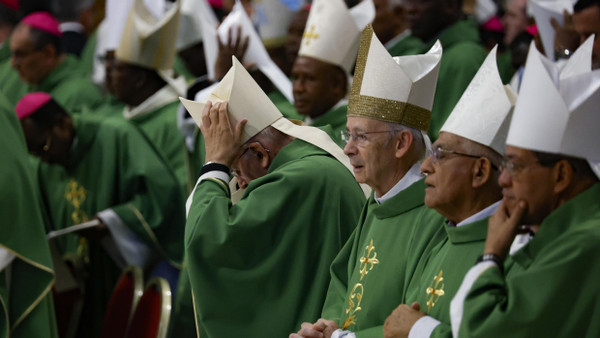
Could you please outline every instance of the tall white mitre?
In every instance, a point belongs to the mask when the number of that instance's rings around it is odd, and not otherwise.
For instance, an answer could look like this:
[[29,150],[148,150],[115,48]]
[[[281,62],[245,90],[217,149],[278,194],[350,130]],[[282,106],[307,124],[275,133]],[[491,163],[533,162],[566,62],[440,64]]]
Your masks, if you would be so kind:
[[542,44],[547,58],[555,62],[554,46],[555,31],[551,24],[550,19],[554,18],[560,25],[564,25],[564,10],[570,13],[573,13],[573,0],[531,0],[528,4],[538,27]]
[[504,154],[505,143],[514,105],[517,99],[517,95],[511,87],[503,84],[498,71],[496,58],[497,46],[490,52],[442,127],[440,132],[448,132],[465,138],[491,148],[500,154]]
[[442,54],[442,47],[439,41],[425,54],[396,57],[391,56],[373,32],[372,26],[368,25],[363,31],[353,80],[348,109],[348,116],[361,116],[405,125],[426,132],[429,126],[433,102]]
[[375,9],[371,0],[363,1],[349,10],[343,0],[315,0],[312,4],[298,54],[300,56],[306,56],[339,66],[349,74],[356,59],[356,55],[360,41],[361,32],[366,25],[372,22],[375,15]]
[[600,70],[591,71],[590,62],[579,62],[583,59],[591,59],[593,42],[591,37],[576,51],[562,70],[556,65],[539,53],[532,43],[530,47],[520,92],[515,108],[506,143],[513,146],[536,151],[565,155],[585,159],[589,162],[596,175],[600,177],[600,134],[598,130],[600,119],[598,112],[600,105]]
[[175,60],[175,52],[176,39],[178,28],[180,8],[180,2],[170,3],[165,3],[165,9],[162,17],[156,17],[146,6],[143,0],[134,0],[134,3],[129,13],[128,19],[115,55],[118,59],[152,69],[157,70],[167,70],[172,68]]
[[[207,21],[216,29],[218,21],[208,2],[205,0],[181,0],[181,4],[178,35],[177,36],[176,49],[179,51],[198,43],[209,38],[203,28],[205,24],[204,21]],[[213,32],[212,38],[214,38],[214,30]]]
[[[230,119],[234,125],[243,119],[247,120],[244,130],[243,142],[247,141],[267,127],[271,126],[284,133],[312,144],[328,152],[337,159],[352,173],[353,171],[348,158],[343,151],[331,138],[327,133],[320,129],[314,127],[297,125],[284,117],[240,62],[233,55],[232,60],[233,66],[215,88],[206,100],[214,103],[227,101]],[[202,121],[201,116],[206,102],[196,102],[179,97],[181,101],[196,123],[201,127]],[[363,186],[363,190],[368,194],[369,188]]]

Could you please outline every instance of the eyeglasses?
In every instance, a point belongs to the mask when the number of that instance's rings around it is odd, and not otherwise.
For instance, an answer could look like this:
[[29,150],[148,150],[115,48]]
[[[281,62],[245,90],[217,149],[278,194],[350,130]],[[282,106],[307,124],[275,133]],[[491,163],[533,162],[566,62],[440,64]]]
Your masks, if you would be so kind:
[[539,164],[542,166],[554,165],[559,160],[549,160],[545,161],[537,159],[533,161],[526,163],[518,163],[511,160],[507,158],[504,158],[501,164],[500,169],[502,171],[506,170],[511,176],[513,176],[518,173],[525,169],[525,168],[535,164]]
[[[481,158],[486,156],[475,155],[458,152],[444,149],[439,146],[438,146],[434,148],[433,147],[431,158],[432,162],[437,164],[438,163],[449,155],[464,156],[464,157],[477,158]],[[499,170],[499,168],[490,161],[490,164],[494,170]]]
[[[248,151],[250,149],[250,145],[246,145],[240,155],[238,156],[238,160],[244,156]],[[239,171],[235,169],[232,169],[229,174],[237,178],[241,175]],[[258,141],[250,142],[252,143],[257,143],[268,153],[271,151],[263,145]]]
[[379,131],[365,132],[351,133],[347,130],[345,130],[341,131],[341,135],[342,141],[346,144],[350,143],[350,141],[354,141],[357,145],[361,146],[363,145],[368,141],[367,136],[369,134],[387,133],[399,131],[394,129],[394,130]]

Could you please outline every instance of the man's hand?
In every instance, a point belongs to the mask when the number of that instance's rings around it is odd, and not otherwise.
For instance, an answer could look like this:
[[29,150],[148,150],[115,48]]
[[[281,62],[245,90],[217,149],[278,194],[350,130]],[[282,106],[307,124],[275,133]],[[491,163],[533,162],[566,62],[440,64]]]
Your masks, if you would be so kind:
[[290,334],[289,338],[330,338],[335,330],[340,329],[336,322],[320,318],[316,323],[310,323],[306,322],[301,324],[301,329],[298,333],[294,334]]
[[230,167],[235,159],[242,145],[244,127],[248,120],[242,120],[234,127],[230,120],[227,108],[228,106],[227,102],[221,102],[213,104],[208,101],[202,113],[202,122],[201,131],[205,140],[206,158],[206,162],[216,162]]
[[426,315],[424,312],[420,311],[420,306],[418,302],[414,302],[411,306],[404,304],[399,305],[386,320],[383,329],[385,338],[396,338],[407,337],[414,324],[421,318]]
[[516,235],[522,231],[522,219],[524,214],[527,209],[527,205],[525,201],[520,201],[516,203],[511,210],[505,200],[502,200],[496,212],[490,217],[488,225],[488,233],[484,250],[484,254],[494,254],[499,256],[504,259],[507,255],[511,245]]
[[561,27],[554,18],[550,18],[550,22],[555,31],[554,48],[556,58],[567,58],[572,55],[564,55],[566,50],[573,52],[577,49],[580,43],[580,36],[574,27],[572,15],[570,15],[565,9],[563,14],[564,18],[564,23]]
[[215,77],[219,80],[223,78],[232,65],[232,56],[235,55],[238,60],[242,61],[249,44],[249,36],[245,37],[242,43],[242,37],[241,26],[238,26],[236,39],[232,42],[232,26],[228,31],[228,40],[224,43],[217,37],[219,49],[215,65]]

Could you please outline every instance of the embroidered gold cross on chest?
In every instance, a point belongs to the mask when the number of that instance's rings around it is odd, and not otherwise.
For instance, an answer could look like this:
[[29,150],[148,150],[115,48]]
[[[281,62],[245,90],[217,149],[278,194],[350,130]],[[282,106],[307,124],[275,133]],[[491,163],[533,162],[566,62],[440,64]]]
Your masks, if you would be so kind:
[[313,39],[317,39],[319,36],[319,34],[315,33],[315,25],[311,25],[310,30],[303,33],[303,39],[305,40],[305,44],[308,46],[312,38]]
[[86,189],[82,186],[75,180],[71,179],[68,183],[66,189],[65,197],[77,210],[86,198],[87,193]]
[[434,276],[433,280],[429,287],[426,290],[426,294],[429,296],[426,304],[428,308],[428,314],[432,307],[434,307],[436,302],[438,301],[440,297],[444,295],[445,293],[444,289],[445,285],[443,282],[444,278],[442,276],[443,272],[441,269],[438,275]]
[[373,245],[373,240],[371,239],[370,243],[365,248],[363,255],[360,259],[360,269],[359,271],[361,276],[360,279],[361,281],[365,275],[366,275],[373,269],[374,265],[379,264],[379,260],[376,258],[377,254],[374,250],[375,248]]

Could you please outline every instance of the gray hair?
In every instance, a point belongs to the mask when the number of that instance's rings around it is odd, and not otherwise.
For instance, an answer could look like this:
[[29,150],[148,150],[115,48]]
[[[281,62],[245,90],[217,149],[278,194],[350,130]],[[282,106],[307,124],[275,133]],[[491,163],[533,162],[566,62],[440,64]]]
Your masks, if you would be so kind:
[[420,130],[397,123],[391,122],[385,122],[387,126],[388,130],[393,131],[387,135],[387,139],[385,145],[387,147],[391,141],[403,131],[407,130],[411,133],[413,137],[413,141],[412,143],[415,150],[420,156],[422,159],[425,155],[426,151],[426,145],[424,139],[423,134]]
[[[487,158],[494,167],[499,169],[503,161],[503,155],[489,147],[473,141],[467,139],[461,138],[463,140],[461,143],[462,150],[467,153],[470,154]],[[497,182],[502,171],[498,170],[493,170],[493,176],[496,182]]]

